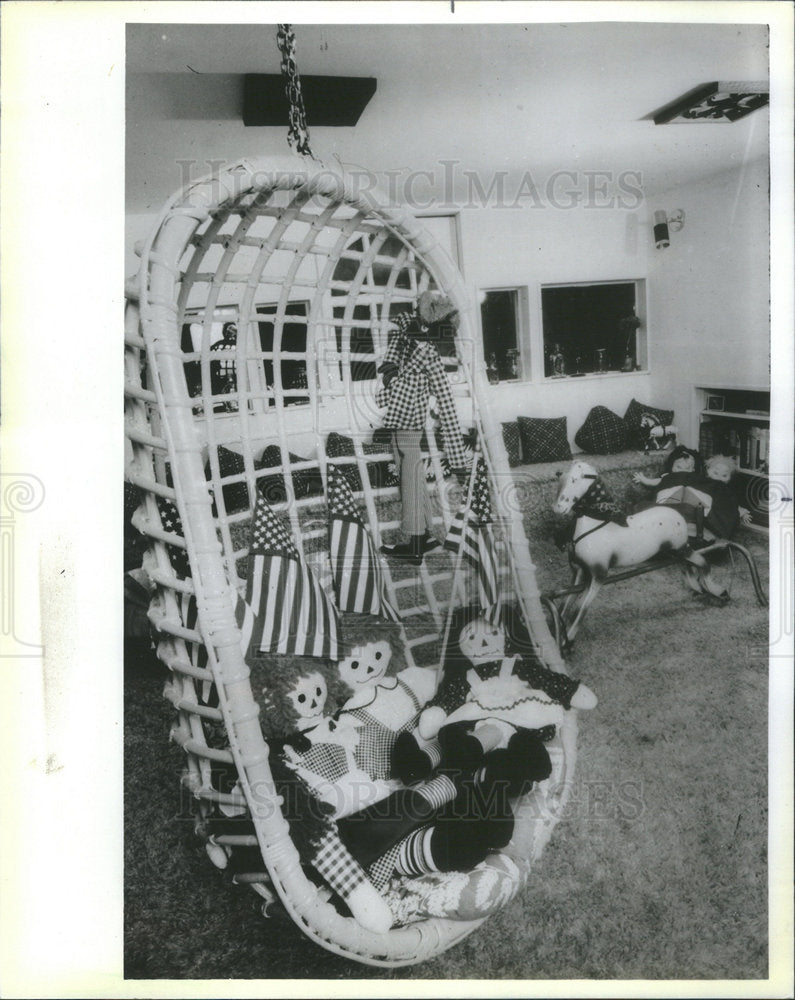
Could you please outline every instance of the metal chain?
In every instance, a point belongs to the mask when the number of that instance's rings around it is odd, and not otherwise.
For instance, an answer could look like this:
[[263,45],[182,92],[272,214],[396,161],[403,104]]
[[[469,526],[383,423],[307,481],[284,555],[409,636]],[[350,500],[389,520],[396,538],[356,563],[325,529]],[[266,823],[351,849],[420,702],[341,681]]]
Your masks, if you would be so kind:
[[289,107],[289,118],[288,141],[291,147],[295,147],[300,154],[315,159],[309,144],[309,136],[300,78],[295,57],[295,36],[291,24],[278,24],[277,29],[277,43],[282,56],[281,71],[285,81],[285,86]]

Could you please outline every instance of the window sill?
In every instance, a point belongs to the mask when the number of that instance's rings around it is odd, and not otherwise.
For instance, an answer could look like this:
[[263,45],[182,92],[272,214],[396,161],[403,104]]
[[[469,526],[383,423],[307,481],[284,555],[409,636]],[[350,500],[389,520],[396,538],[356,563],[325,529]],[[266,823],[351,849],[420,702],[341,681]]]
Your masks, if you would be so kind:
[[599,372],[592,372],[577,374],[573,374],[558,376],[545,376],[540,381],[544,384],[548,384],[565,383],[607,379],[620,377],[623,378],[628,378],[640,376],[646,376],[650,374],[648,369],[626,372],[617,370],[613,371]]
[[495,383],[489,383],[489,387],[495,389],[502,387],[538,384],[556,384],[579,383],[583,381],[601,380],[613,378],[629,378],[641,376],[648,376],[651,372],[647,369],[629,372],[613,371],[601,373],[586,373],[579,375],[569,375],[553,377],[543,377],[539,379],[523,378],[499,381]]

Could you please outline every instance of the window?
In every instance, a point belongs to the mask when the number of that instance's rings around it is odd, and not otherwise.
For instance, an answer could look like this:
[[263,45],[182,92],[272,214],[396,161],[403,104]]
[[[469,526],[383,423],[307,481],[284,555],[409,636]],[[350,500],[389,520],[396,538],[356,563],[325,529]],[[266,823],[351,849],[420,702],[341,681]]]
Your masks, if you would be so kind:
[[[234,362],[231,358],[237,331],[236,324],[237,314],[235,309],[220,307],[215,312],[209,326],[210,350],[218,352],[218,360],[211,363],[210,371],[211,383],[208,391],[215,395],[235,392]],[[184,367],[188,392],[191,397],[198,397],[202,393],[201,352],[204,335],[204,314],[196,310],[186,313],[181,330],[181,349],[185,358]],[[236,402],[216,403],[215,410],[230,410],[236,408]]]
[[[411,308],[411,303],[416,297],[415,263],[412,254],[399,238],[390,234],[384,239],[366,270],[357,301],[352,310],[349,329],[350,373],[353,381],[374,380],[377,376],[377,357],[385,349],[386,344],[379,345],[373,331],[382,324],[387,292],[391,301],[389,316],[393,319],[400,312]],[[360,270],[363,256],[371,251],[370,235],[362,235],[349,243],[335,267],[331,294],[334,320],[340,323],[335,326],[337,351],[342,352],[345,344],[342,321],[346,313],[348,293],[338,285],[361,280]],[[393,273],[396,261],[400,264]]]
[[[288,302],[285,307],[285,318],[282,324],[280,354],[285,355],[280,360],[280,376],[285,406],[305,404],[309,402],[309,398],[298,390],[307,390],[307,368],[306,361],[308,304],[304,302]],[[257,315],[264,318],[257,322],[261,352],[272,353],[274,349],[274,319],[277,308],[275,304],[256,306]],[[262,363],[267,386],[274,386],[274,360],[266,357]],[[286,317],[294,317],[293,321],[289,321]],[[272,398],[269,405],[273,405]]]
[[[187,311],[181,330],[181,346],[189,395],[196,398],[206,391],[215,396],[230,395],[228,400],[216,400],[213,405],[215,412],[236,411],[239,405],[235,396],[238,389],[237,352],[238,323],[237,306],[216,306],[209,323],[203,311]],[[249,342],[246,365],[249,412],[274,405],[273,391],[274,379],[274,319],[278,305],[270,303],[256,306],[258,322],[245,329]],[[287,302],[281,336],[279,369],[285,406],[308,404],[306,350],[308,302]],[[202,380],[201,353],[205,335],[205,324],[208,328],[211,357],[209,369],[210,385],[205,387]],[[200,414],[202,405],[198,404],[193,410]]]
[[519,288],[485,290],[481,304],[481,315],[484,355],[489,381],[494,383],[502,381],[514,380],[524,377],[520,344]]
[[645,311],[645,283],[641,280],[542,286],[541,299],[544,351],[544,372],[546,377],[556,377],[638,370],[646,367],[646,340],[643,330]]

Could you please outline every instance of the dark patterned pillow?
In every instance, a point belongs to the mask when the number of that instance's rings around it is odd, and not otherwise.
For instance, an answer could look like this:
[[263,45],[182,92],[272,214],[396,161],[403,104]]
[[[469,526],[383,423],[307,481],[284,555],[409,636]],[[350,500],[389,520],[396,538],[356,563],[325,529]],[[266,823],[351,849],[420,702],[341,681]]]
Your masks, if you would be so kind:
[[[224,506],[227,513],[231,513],[242,510],[246,510],[250,507],[247,487],[245,481],[222,484]],[[223,446],[218,446],[217,450],[219,469],[221,479],[242,474],[245,470],[245,464],[243,456]],[[205,475],[208,480],[212,477],[209,460],[205,466]],[[214,501],[213,506],[213,514],[217,516],[217,509]]]
[[672,425],[674,418],[674,410],[662,409],[640,403],[633,398],[628,406],[623,418],[627,426],[628,434],[628,443],[634,447],[643,447],[647,438],[647,433],[641,426],[641,421],[643,414],[649,413],[654,417],[664,426]]
[[522,445],[518,422],[516,421],[502,422],[502,428],[503,440],[506,450],[510,468],[523,464]]
[[611,454],[619,452],[626,447],[628,436],[627,424],[620,416],[604,406],[596,406],[591,409],[585,421],[575,435],[575,442],[584,452],[592,454]]
[[518,417],[518,424],[521,442],[524,463],[570,460],[572,456],[567,436],[567,417],[541,418]]
[[[390,468],[390,461],[367,461],[368,475],[371,487],[375,489],[394,485],[398,482]],[[329,458],[342,457],[352,457],[356,454],[353,440],[336,432],[331,432],[326,441],[326,452]],[[380,454],[391,449],[391,444],[387,443],[382,435],[376,434],[372,443],[364,443],[362,449],[365,454]],[[362,490],[358,467],[354,464],[345,463],[340,466],[346,477],[352,490],[357,491]]]
[[[301,499],[311,495],[323,495],[322,479],[318,468],[291,470],[293,488],[296,499]],[[286,502],[287,494],[282,473],[261,478],[258,482],[258,490],[269,503]],[[278,445],[267,446],[255,466],[259,468],[268,468],[282,465],[282,452]],[[289,461],[291,465],[308,461],[300,456],[288,453]]]

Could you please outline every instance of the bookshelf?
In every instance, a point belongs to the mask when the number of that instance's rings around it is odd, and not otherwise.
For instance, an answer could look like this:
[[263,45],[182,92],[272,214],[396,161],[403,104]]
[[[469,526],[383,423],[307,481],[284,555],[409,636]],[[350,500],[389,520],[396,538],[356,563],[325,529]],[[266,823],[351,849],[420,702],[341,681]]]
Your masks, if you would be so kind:
[[768,491],[770,439],[770,389],[757,386],[718,385],[710,384],[694,386],[695,399],[694,412],[696,419],[694,438],[703,457],[707,458],[717,454],[732,455],[736,460],[740,471],[735,482],[739,503],[751,511],[755,528],[768,529],[766,502]]

